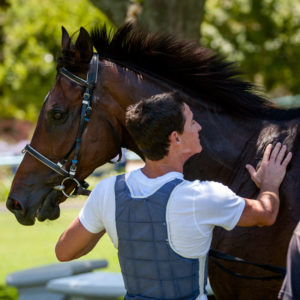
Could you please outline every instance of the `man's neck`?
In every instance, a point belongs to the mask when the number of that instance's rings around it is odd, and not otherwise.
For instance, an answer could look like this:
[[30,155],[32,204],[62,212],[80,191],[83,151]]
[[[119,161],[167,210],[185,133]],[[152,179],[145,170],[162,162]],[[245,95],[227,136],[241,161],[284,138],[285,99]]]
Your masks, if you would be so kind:
[[172,161],[172,159],[168,158],[164,158],[161,160],[157,161],[153,161],[146,159],[146,162],[144,168],[142,168],[142,172],[148,177],[151,178],[155,178],[161,176],[170,172],[178,172],[183,173],[183,163],[182,163],[178,161]]

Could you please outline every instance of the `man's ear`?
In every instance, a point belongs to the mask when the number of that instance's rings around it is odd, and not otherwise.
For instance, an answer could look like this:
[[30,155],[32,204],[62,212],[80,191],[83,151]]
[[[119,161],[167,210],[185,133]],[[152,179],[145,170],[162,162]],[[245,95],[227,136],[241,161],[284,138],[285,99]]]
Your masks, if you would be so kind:
[[173,131],[169,136],[170,143],[179,144],[181,143],[181,140],[179,135],[177,131]]
[[78,56],[79,53],[80,60],[84,62],[89,63],[92,57],[93,53],[93,44],[90,36],[86,30],[82,27],[80,28],[80,32],[75,44],[75,49]]

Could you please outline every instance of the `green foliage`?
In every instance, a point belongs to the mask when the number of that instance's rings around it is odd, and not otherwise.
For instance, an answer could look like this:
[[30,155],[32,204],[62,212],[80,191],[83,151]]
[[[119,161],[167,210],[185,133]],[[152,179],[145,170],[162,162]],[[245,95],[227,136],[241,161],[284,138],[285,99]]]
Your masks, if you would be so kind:
[[31,120],[36,120],[37,114],[41,107],[45,96],[53,84],[55,77],[55,61],[60,52],[61,30],[62,24],[71,33],[76,31],[82,26],[88,29],[93,25],[105,22],[109,25],[109,21],[101,11],[93,6],[88,0],[75,0],[71,1],[51,0],[10,0],[10,7],[4,12],[0,13],[0,18],[4,35],[4,43],[2,51],[3,61],[0,67],[0,116],[5,117],[10,117],[25,118]]
[[13,178],[13,173],[10,167],[1,166],[0,171],[0,203],[6,201],[9,193],[10,188]]
[[0,202],[2,202],[6,201],[10,190],[10,186],[12,181],[12,176],[9,177],[1,178],[0,185]]
[[241,68],[247,75],[250,80],[265,86],[268,91],[272,91],[274,95],[281,95],[290,92],[295,94],[300,92],[300,69],[297,64],[300,59],[300,2],[295,0],[211,0],[206,2],[205,15],[204,21],[201,28],[202,34],[202,43],[226,55],[231,60],[240,62]]
[[0,285],[0,300],[17,300],[18,298],[18,293],[16,289],[12,287],[9,287],[4,285]]

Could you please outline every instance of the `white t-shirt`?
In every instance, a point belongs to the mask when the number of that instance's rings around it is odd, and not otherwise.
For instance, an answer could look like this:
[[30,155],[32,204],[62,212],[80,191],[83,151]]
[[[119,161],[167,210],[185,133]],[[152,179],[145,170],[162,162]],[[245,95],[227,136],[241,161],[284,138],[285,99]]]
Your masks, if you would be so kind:
[[[212,237],[212,233],[215,226],[220,226],[228,230],[233,229],[239,220],[245,205],[245,200],[234,193],[227,187],[220,183],[209,181],[191,181],[183,180],[183,182],[176,186],[170,196],[167,207],[166,218],[169,242],[174,251],[183,256],[189,258],[198,258],[206,255],[210,248]],[[93,233],[97,233],[105,229],[116,248],[118,247],[118,241],[115,217],[115,197],[114,188],[116,176],[104,179],[98,183],[90,195],[79,215],[80,222],[89,231]],[[125,179],[132,196],[137,197],[146,197],[152,194],[166,183],[176,178],[183,179],[183,174],[176,172],[171,172],[156,178],[149,178],[142,173],[141,168],[126,174]]]

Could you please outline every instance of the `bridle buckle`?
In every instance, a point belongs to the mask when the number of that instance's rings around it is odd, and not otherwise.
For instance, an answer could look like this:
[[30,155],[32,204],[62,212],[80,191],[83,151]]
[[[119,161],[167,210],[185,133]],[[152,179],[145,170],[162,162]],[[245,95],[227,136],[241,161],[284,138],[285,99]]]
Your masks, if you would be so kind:
[[[54,190],[60,191],[68,198],[73,198],[77,196],[76,190],[80,187],[80,183],[79,182],[76,178],[72,177],[67,177],[62,180],[61,184],[53,187]],[[65,187],[64,183],[68,180],[71,180],[75,182],[77,186],[76,186],[74,191],[73,189],[73,194],[71,194],[72,192],[69,194],[68,195],[65,191]]]

